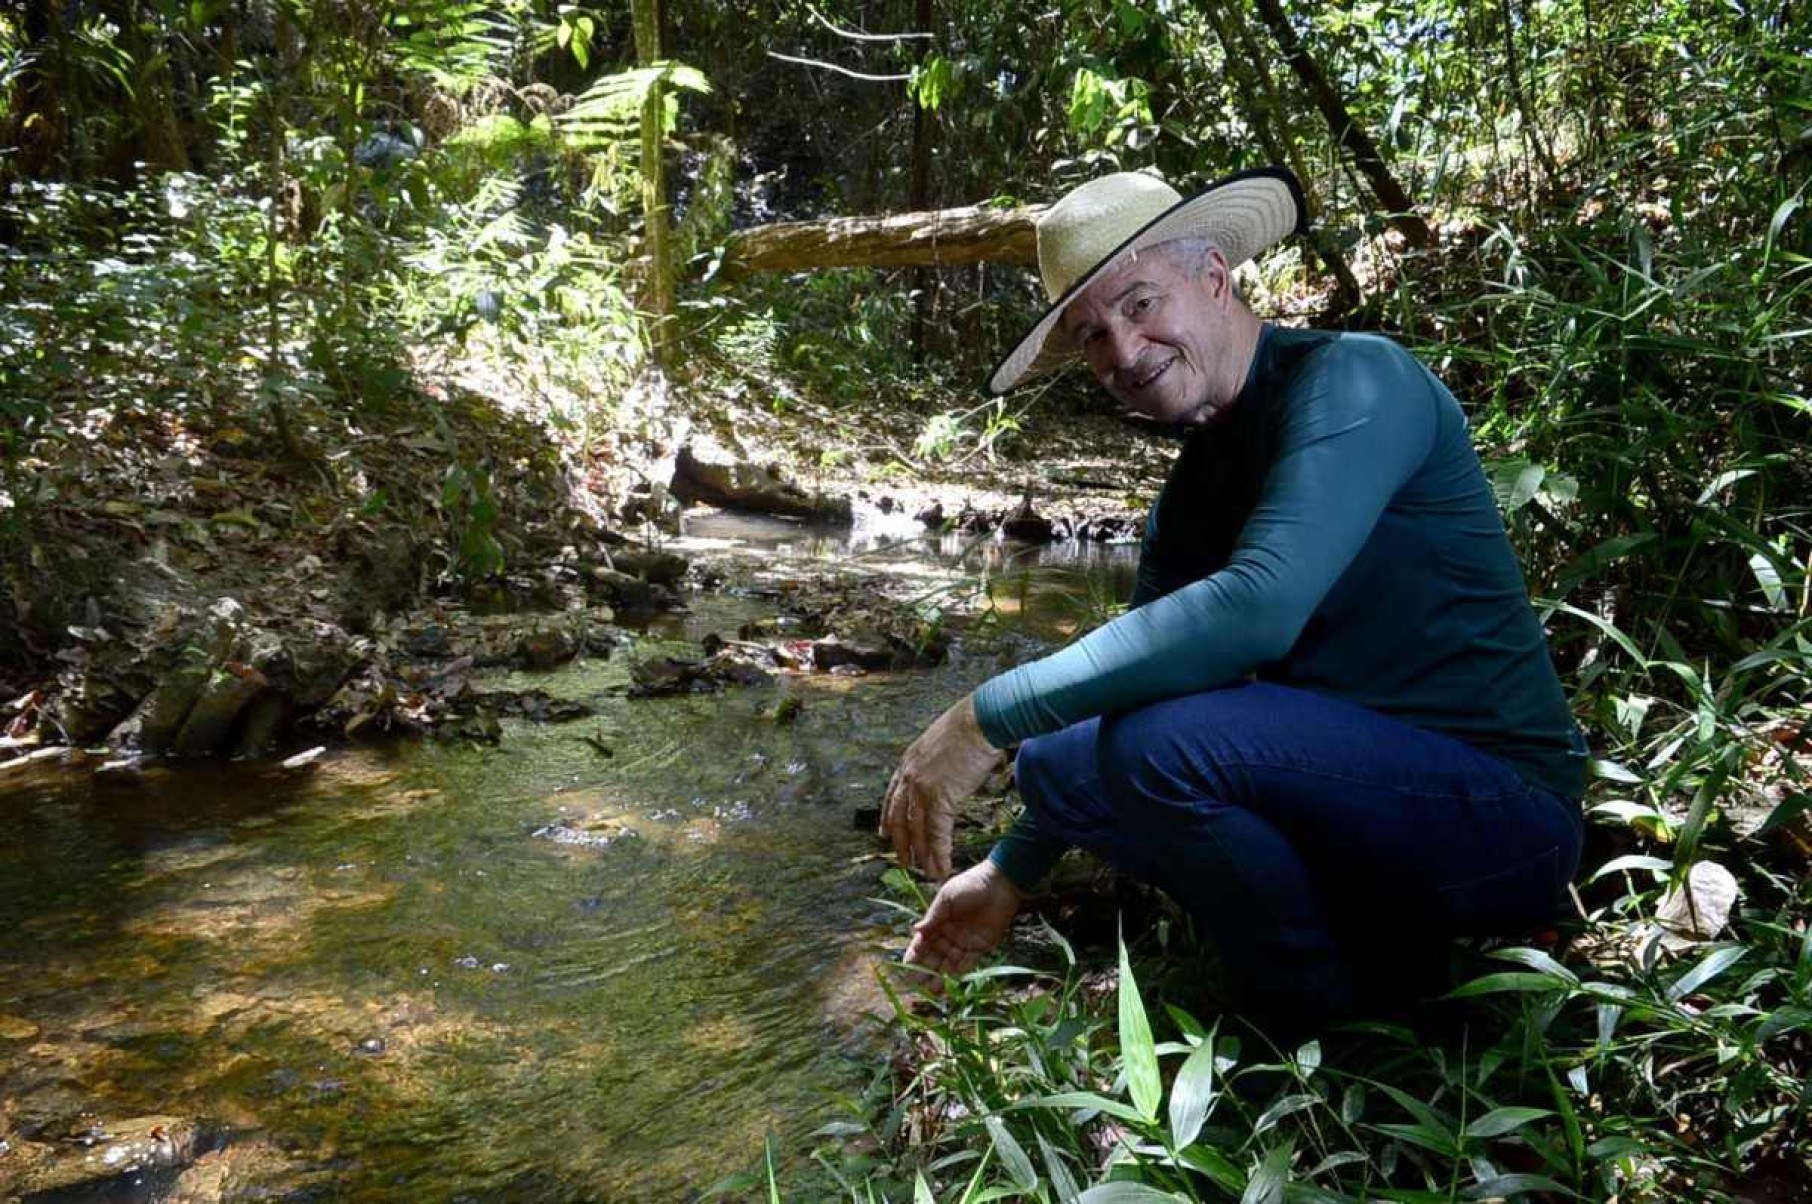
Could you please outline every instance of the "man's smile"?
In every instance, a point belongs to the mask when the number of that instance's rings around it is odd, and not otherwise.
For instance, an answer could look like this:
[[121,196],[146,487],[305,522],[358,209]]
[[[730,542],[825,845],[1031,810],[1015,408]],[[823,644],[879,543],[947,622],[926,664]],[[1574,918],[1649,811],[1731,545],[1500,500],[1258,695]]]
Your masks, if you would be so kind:
[[1177,357],[1172,356],[1165,359],[1154,367],[1142,371],[1137,370],[1125,378],[1125,388],[1136,391],[1143,390],[1161,378],[1176,362]]

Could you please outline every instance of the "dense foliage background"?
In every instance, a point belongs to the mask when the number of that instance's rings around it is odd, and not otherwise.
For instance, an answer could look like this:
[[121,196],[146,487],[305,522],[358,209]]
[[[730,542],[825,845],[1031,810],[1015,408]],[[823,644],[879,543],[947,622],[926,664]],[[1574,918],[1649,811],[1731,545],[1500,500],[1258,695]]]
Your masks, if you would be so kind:
[[[397,511],[433,534],[448,573],[493,573],[509,552],[491,533],[508,466],[472,448],[444,382],[479,373],[544,425],[575,475],[605,444],[653,357],[688,389],[733,379],[851,413],[891,404],[926,415],[917,460],[1011,447],[1024,408],[1092,405],[1074,380],[1007,402],[978,403],[975,383],[1040,304],[1028,274],[1000,264],[717,280],[713,267],[732,228],[772,221],[1046,200],[1109,168],[1156,168],[1183,190],[1241,166],[1287,162],[1307,184],[1320,234],[1262,264],[1251,284],[1260,310],[1397,334],[1432,361],[1466,403],[1600,765],[1601,851],[1575,958],[1513,950],[1520,967],[1473,984],[1498,1010],[1469,1049],[1387,1033],[1390,1058],[1356,1068],[1285,1050],[1295,1088],[1262,1113],[1213,1085],[1245,1065],[1179,1015],[1175,1043],[1153,1047],[1121,1000],[1116,1022],[1074,981],[1026,1000],[981,987],[947,1001],[916,1095],[942,1101],[929,1128],[884,1102],[867,1152],[820,1160],[852,1191],[1014,1192],[1065,1199],[1106,1176],[1200,1198],[1430,1198],[1512,1195],[1708,1199],[1758,1176],[1803,1192],[1812,963],[1803,857],[1778,843],[1803,820],[1812,598],[1812,373],[1812,219],[1812,23],[1796,5],[1648,0],[1046,2],[554,4],[549,0],[29,0],[0,16],[0,527],[6,663],[44,664],[95,591],[46,585],[102,571],[45,529],[58,466],[111,446],[212,447],[317,474],[352,505]],[[1675,954],[1649,925],[1663,896],[1710,859],[1734,870],[1744,895],[1735,927]],[[443,489],[422,500],[389,490],[361,439],[402,413],[438,415]],[[1181,1058],[1166,1124],[1157,1115],[1159,1055]]]

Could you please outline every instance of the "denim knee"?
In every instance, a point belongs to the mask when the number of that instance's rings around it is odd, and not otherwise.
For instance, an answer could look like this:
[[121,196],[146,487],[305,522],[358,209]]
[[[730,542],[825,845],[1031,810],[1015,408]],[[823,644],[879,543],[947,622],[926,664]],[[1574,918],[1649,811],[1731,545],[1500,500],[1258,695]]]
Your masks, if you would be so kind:
[[1014,776],[1024,803],[1042,831],[1079,844],[1081,835],[1098,830],[1107,818],[1095,763],[1097,720],[1091,720],[1022,743],[1014,760]]
[[1178,732],[1173,719],[1156,708],[1146,708],[1110,718],[1102,723],[1097,743],[1096,762],[1103,790],[1121,821],[1134,827],[1187,818],[1200,808],[1228,800],[1234,784],[1217,758],[1201,755],[1211,747],[1199,732]]

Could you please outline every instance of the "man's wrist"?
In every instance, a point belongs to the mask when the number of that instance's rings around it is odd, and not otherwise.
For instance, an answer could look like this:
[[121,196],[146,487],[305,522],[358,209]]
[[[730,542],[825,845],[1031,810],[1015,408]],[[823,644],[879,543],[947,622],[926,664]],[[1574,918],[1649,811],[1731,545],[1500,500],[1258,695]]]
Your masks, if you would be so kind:
[[1016,906],[1021,903],[1028,892],[1020,886],[1006,870],[990,856],[976,865],[976,870],[982,877],[988,889],[1008,896]]

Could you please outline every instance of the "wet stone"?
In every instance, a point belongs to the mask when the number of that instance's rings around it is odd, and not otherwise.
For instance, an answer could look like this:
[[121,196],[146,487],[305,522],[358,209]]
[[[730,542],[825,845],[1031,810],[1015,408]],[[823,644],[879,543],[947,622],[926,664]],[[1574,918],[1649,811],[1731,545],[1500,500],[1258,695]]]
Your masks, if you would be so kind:
[[154,1115],[89,1124],[60,1142],[22,1141],[7,1157],[11,1191],[24,1198],[67,1199],[158,1199],[157,1186],[172,1181],[180,1170],[220,1143],[218,1134],[195,1120],[170,1116]]
[[538,670],[550,669],[572,660],[580,650],[579,641],[572,632],[556,628],[531,631],[523,634],[516,644],[516,655],[527,668]]
[[631,666],[632,685],[628,692],[630,698],[645,698],[718,692],[729,686],[762,685],[772,681],[772,676],[764,669],[731,655],[721,653],[706,660],[687,660],[661,656]]
[[638,839],[639,835],[634,829],[617,820],[594,818],[580,821],[550,823],[537,828],[531,834],[533,838],[564,846],[594,849],[604,849],[621,842]]

